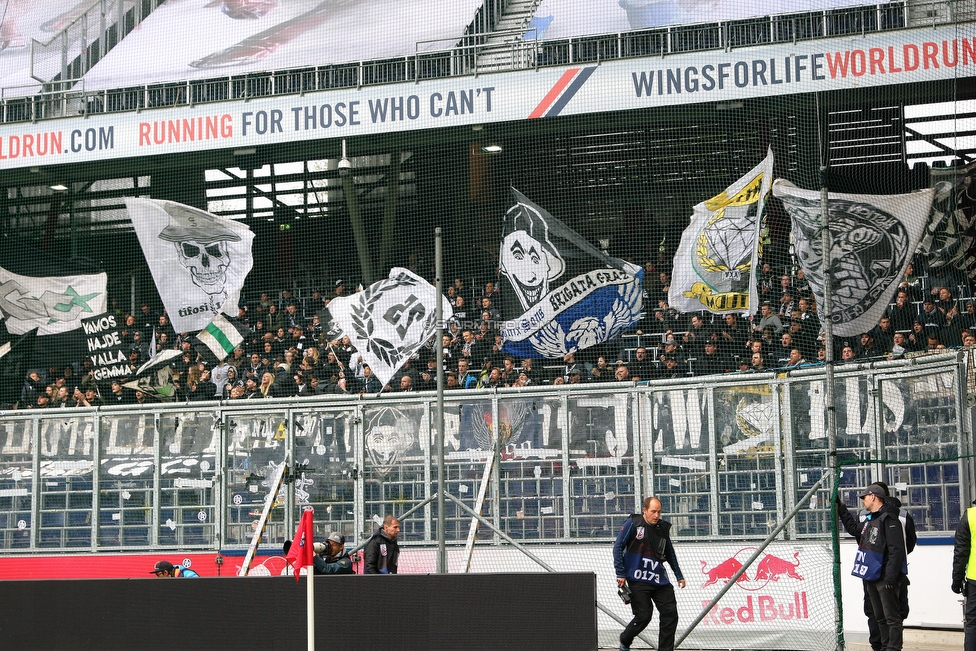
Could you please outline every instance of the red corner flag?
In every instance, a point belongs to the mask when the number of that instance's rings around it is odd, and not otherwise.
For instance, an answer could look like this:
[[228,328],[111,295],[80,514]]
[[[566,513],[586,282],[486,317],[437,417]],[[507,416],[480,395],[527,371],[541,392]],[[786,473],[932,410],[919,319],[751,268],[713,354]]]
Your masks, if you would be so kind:
[[294,569],[295,581],[299,581],[300,568],[312,566],[314,554],[313,545],[314,530],[313,519],[314,509],[307,509],[302,514],[299,525],[292,543],[286,556],[286,560]]

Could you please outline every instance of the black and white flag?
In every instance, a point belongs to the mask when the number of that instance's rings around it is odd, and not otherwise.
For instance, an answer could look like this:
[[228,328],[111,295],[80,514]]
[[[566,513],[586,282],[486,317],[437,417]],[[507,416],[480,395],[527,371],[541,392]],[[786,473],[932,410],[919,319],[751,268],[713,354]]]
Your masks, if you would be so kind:
[[[853,336],[870,330],[877,324],[903,275],[922,236],[933,200],[934,189],[927,189],[902,195],[829,194],[828,201],[830,278],[831,286],[831,315],[834,335]],[[795,251],[818,305],[823,306],[824,295],[823,228],[820,191],[803,190],[781,178],[773,183],[773,195],[781,200],[791,218]]]
[[930,184],[935,194],[928,224],[917,251],[926,262],[930,274],[941,279],[958,276],[958,281],[966,281],[971,289],[976,287],[976,258],[974,251],[976,244],[976,191],[973,187],[973,174],[976,169],[976,163],[963,167],[933,168],[930,173]]
[[[436,302],[438,298],[435,287],[406,268],[392,268],[387,279],[373,283],[362,291],[347,297],[334,298],[327,307],[335,323],[350,340],[381,385],[385,385],[410,357],[433,336],[436,330]],[[446,322],[454,312],[446,298],[441,297],[443,308],[443,317]]]
[[241,288],[253,264],[251,245],[254,235],[246,225],[193,207],[169,201],[127,197],[125,204],[171,323],[177,332],[194,332],[205,328],[218,312],[236,316]]
[[614,339],[637,322],[641,313],[643,271],[640,267],[608,256],[566,225],[513,188],[515,204],[509,209],[505,217],[499,254],[499,268],[502,281],[502,321],[503,351],[519,358],[555,358]]

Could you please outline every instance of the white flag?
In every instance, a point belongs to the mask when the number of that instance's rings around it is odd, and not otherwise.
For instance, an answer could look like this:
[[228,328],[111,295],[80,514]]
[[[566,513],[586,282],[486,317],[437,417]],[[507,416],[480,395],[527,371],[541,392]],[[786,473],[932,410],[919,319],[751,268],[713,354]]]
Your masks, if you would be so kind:
[[[333,299],[328,307],[333,320],[350,340],[381,385],[385,385],[410,357],[433,336],[436,330],[436,287],[407,269],[392,268],[388,278],[372,284],[363,291],[350,296]],[[441,297],[445,322],[454,312],[446,298]]]
[[[831,283],[831,316],[834,334],[838,336],[854,336],[870,330],[877,325],[904,274],[924,231],[934,195],[933,188],[907,194],[892,195],[828,194],[830,275]],[[823,306],[824,278],[821,195],[819,191],[803,190],[782,179],[777,179],[773,186],[774,196],[781,199],[791,218],[795,251],[818,305]]]
[[81,327],[81,319],[106,312],[107,302],[107,273],[81,275],[38,277],[17,275],[0,267],[0,312],[6,321],[7,329],[11,334],[22,335],[37,327],[39,336],[68,332]]
[[238,302],[242,285],[253,264],[251,246],[254,235],[245,224],[211,214],[199,209],[169,201],[147,199],[127,198],[126,203],[132,222],[171,323],[177,332],[193,332],[205,328],[217,313],[222,312],[232,316],[238,314]]
[[675,256],[668,300],[670,306],[682,312],[708,311],[714,313],[749,312],[758,302],[756,275],[761,249],[765,201],[771,188],[773,169],[773,153],[769,148],[766,159],[718,195],[694,206],[690,224],[684,231]]

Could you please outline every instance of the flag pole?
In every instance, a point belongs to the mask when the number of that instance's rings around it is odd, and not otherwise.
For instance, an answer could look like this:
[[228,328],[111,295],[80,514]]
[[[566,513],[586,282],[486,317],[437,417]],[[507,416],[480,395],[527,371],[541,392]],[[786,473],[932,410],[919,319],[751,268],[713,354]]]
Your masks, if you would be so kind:
[[438,505],[437,528],[438,549],[437,560],[437,574],[447,574],[445,526],[445,465],[444,446],[445,442],[444,423],[444,354],[442,341],[444,331],[443,314],[442,231],[439,226],[435,230],[435,262],[436,304],[435,319],[436,323],[435,344],[437,371],[437,405],[436,416],[437,438],[437,468],[438,484],[437,501]]
[[314,565],[307,565],[307,647],[308,651],[314,651],[315,647],[315,618],[313,582],[314,570]]

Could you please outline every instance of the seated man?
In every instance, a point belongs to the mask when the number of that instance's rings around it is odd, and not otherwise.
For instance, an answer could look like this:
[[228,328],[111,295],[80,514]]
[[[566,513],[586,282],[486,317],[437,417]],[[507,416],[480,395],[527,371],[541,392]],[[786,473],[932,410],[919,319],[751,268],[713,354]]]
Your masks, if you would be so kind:
[[197,578],[200,576],[194,571],[181,565],[174,565],[168,561],[162,560],[156,562],[153,569],[150,573],[157,577],[172,578]]

